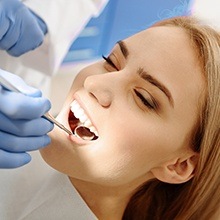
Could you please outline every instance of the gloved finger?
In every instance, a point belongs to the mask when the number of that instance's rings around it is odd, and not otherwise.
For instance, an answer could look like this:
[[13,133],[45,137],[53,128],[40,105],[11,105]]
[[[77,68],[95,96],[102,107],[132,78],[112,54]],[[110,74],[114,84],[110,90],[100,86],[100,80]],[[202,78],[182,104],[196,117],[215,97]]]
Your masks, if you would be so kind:
[[13,120],[0,113],[0,130],[7,133],[13,134],[17,136],[23,137],[36,136],[41,136],[45,134],[46,134],[52,130],[54,126],[52,123],[45,119],[44,118],[40,118],[32,120]]
[[38,32],[32,31],[30,34],[30,36],[28,36],[29,40],[31,39],[32,42],[31,43],[27,41],[27,36],[26,30],[22,35],[20,39],[18,40],[16,44],[11,47],[11,48],[7,50],[7,53],[12,56],[17,57],[35,49],[40,46],[43,42],[44,36],[42,32]]
[[49,144],[50,144],[51,140],[49,136],[47,135],[40,136],[36,137],[21,137],[15,136],[11,134],[0,131],[0,148],[9,152],[19,153],[21,152],[32,151],[37,150],[46,146]]
[[44,34],[45,35],[48,31],[47,26],[43,20],[36,14],[35,15],[35,11],[34,13],[33,11],[29,9],[32,14],[36,19],[40,28]]
[[0,12],[1,16],[0,23],[1,31],[0,45],[0,49],[7,50],[15,44],[19,38],[20,33],[19,28],[22,25],[19,25],[19,23],[22,17],[18,16],[17,18],[17,12],[23,8],[27,10],[28,11],[26,7],[19,1],[15,0],[6,0],[8,1],[2,0],[4,1],[0,1]]
[[[0,40],[2,40],[7,32],[10,26],[10,20],[8,19],[0,19],[0,28],[1,26],[0,31]],[[0,46],[1,48],[1,44]]]
[[27,37],[24,37],[26,33],[25,32],[17,42],[16,44],[11,47],[11,48],[7,50],[7,53],[12,56],[17,57],[22,55],[37,48],[38,47],[43,43],[43,36],[45,36],[41,33],[36,33],[36,36],[33,32],[29,38],[33,40],[34,41],[30,44],[28,44],[25,38]]
[[[44,38],[44,34],[39,26],[37,21],[34,16],[33,16],[29,10],[25,10],[25,8],[24,7],[22,11],[21,9],[18,13],[26,13],[26,19],[21,20],[20,36],[16,43],[9,49],[7,51],[9,54],[16,57],[21,55],[29,51],[33,50],[38,47],[42,44]],[[18,14],[18,16],[22,17],[22,16]]]
[[2,70],[0,70],[0,77],[6,81],[8,81],[12,84],[16,86],[19,90],[20,92],[26,95],[34,97],[41,97],[42,95],[41,91],[37,89],[26,84],[22,78],[16,75],[6,71]]
[[0,168],[6,168],[4,169],[12,168],[16,168],[24,165],[30,162],[31,160],[31,156],[27,153],[13,153],[5,151],[0,149]]
[[48,99],[41,97],[37,97],[35,98],[24,95],[20,93],[12,92],[3,89],[0,93],[0,99],[2,104],[0,106],[0,112],[1,112],[8,117],[14,119],[33,119],[38,118],[45,114],[47,112],[48,112],[51,107],[50,101]]
[[[16,22],[16,26],[15,24],[10,24],[10,25],[2,38],[1,37],[0,44],[0,49],[2,50],[6,50],[6,51],[8,50],[16,44],[20,37],[20,27],[21,25],[20,18],[17,18]],[[6,21],[10,19],[8,18],[6,19],[4,20]],[[10,20],[9,23],[12,23]]]

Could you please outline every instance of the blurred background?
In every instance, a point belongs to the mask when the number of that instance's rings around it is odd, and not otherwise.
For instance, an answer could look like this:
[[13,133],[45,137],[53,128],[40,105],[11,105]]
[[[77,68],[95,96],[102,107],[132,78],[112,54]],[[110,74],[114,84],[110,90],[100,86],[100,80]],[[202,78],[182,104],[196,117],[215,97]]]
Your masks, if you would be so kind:
[[181,15],[186,15],[196,11],[196,2],[199,1],[199,13],[208,7],[204,5],[210,4],[213,0],[161,0],[156,0],[152,1],[146,0],[109,0],[109,2],[102,12],[98,17],[91,19],[87,25],[82,31],[80,35],[70,48],[57,75],[53,78],[52,83],[51,100],[53,107],[53,114],[58,113],[70,87],[74,78],[81,68],[101,58],[102,55],[108,55],[114,45],[117,41],[125,38],[150,26],[155,22],[170,17]]

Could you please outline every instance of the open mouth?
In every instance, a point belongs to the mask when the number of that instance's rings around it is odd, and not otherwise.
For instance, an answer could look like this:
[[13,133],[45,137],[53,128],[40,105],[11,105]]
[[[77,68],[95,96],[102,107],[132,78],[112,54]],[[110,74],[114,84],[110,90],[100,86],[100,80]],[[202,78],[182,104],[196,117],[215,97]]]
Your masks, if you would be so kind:
[[70,108],[69,115],[68,122],[69,120],[69,125],[73,133],[74,134],[79,138],[83,139],[84,140],[88,140],[90,141],[98,139],[98,133],[96,129],[89,118],[76,100],[75,100],[71,103]]

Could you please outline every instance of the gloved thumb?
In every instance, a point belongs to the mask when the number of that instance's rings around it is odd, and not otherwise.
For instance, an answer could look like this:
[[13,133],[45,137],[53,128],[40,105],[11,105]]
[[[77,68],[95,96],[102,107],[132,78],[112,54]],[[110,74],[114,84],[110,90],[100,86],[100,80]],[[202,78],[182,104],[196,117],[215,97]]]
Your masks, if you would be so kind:
[[45,36],[48,31],[46,23],[44,22],[42,18],[41,18],[35,13],[31,10],[29,9],[33,16],[35,17],[38,24],[40,28],[44,34]]

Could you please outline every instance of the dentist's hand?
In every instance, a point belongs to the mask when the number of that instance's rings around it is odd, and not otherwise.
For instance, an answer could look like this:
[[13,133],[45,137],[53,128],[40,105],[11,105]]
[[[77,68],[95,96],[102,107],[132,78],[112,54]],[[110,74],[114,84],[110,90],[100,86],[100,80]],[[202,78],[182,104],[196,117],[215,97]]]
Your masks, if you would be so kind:
[[31,50],[33,50],[42,44],[44,36],[47,32],[47,27],[43,20],[25,6],[21,1],[17,0],[0,0],[0,49],[7,51],[10,55],[15,56],[19,56]]
[[27,95],[20,94],[22,93],[11,92],[1,86],[0,87],[0,168],[13,168],[21,166],[29,162],[31,159],[30,155],[26,152],[36,150],[45,146],[50,143],[50,139],[47,133],[53,129],[53,124],[47,120],[41,117],[43,115],[49,110],[51,106],[49,101],[41,96],[41,92],[25,84],[23,80],[17,76],[4,71],[0,70],[0,75],[4,73],[4,77],[8,79],[15,84],[19,84],[19,88]]

